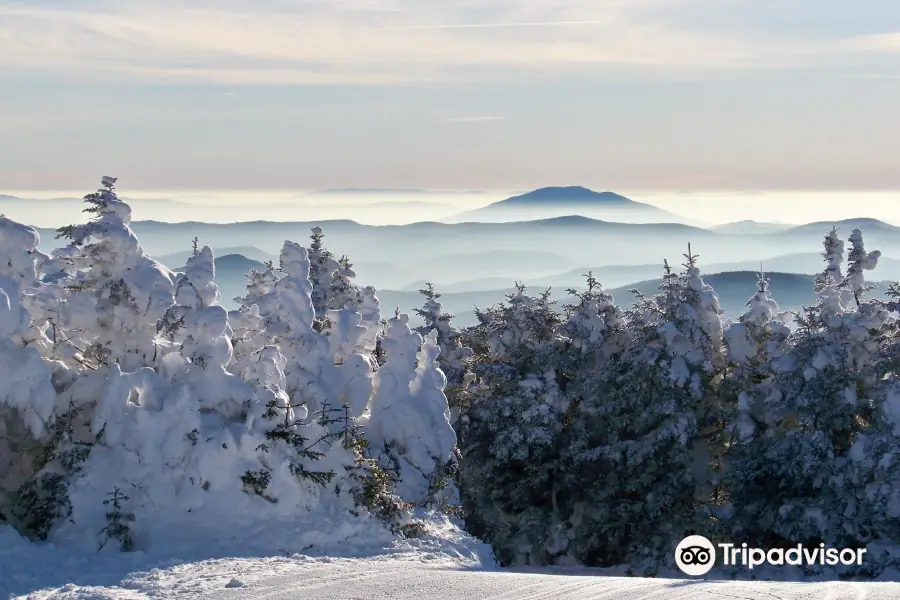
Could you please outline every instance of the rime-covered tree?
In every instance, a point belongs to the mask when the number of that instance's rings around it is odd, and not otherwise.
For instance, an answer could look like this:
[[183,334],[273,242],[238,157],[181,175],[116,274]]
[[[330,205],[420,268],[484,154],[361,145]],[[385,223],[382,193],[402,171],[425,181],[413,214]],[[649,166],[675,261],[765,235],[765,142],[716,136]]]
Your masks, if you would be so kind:
[[418,291],[425,297],[423,307],[414,310],[424,321],[424,325],[417,327],[416,331],[423,336],[429,335],[432,331],[436,332],[438,345],[441,351],[438,357],[439,366],[447,378],[446,394],[451,408],[452,422],[456,423],[465,402],[465,389],[470,381],[467,375],[471,370],[469,363],[473,353],[472,349],[464,345],[462,333],[452,325],[453,316],[443,311],[440,301],[441,294],[437,293],[431,283],[426,283],[426,287]]
[[[145,256],[129,224],[132,210],[116,196],[113,178],[104,178],[102,189],[86,198],[93,220],[59,230],[71,242],[50,257],[37,251],[37,232],[0,217],[0,433],[0,518],[23,534],[92,552],[128,524],[128,548],[214,540],[225,523],[252,523],[258,538],[282,537],[284,519],[303,515],[333,523],[336,516],[366,520],[366,532],[372,532],[367,510],[395,533],[415,532],[403,501],[393,493],[396,482],[379,463],[360,420],[373,394],[374,360],[364,338],[378,334],[360,323],[379,320],[375,291],[368,292],[364,316],[350,308],[331,312],[325,333],[313,330],[314,314],[307,250],[288,241],[283,248],[279,273],[272,265],[252,279],[241,309],[228,313],[219,305],[212,253],[197,242],[183,274],[174,274]],[[413,416],[403,427],[409,456],[443,459],[453,430]],[[439,375],[432,355],[426,355],[414,375],[411,413],[445,416]],[[300,551],[310,543],[307,534],[293,530],[274,544]],[[110,490],[128,490],[127,505],[104,508]],[[422,481],[427,465],[415,475]]]
[[202,309],[219,303],[220,297],[218,286],[215,282],[215,267],[213,251],[207,246],[198,248],[199,239],[195,238],[193,251],[187,262],[184,273],[175,273],[175,302],[165,313],[158,324],[157,328],[164,336],[173,341],[182,337],[185,318],[190,312]]
[[476,313],[480,322],[472,333],[475,348],[477,381],[471,387],[471,405],[461,417],[458,431],[462,465],[458,476],[461,498],[470,531],[491,543],[502,564],[548,564],[560,551],[554,534],[563,519],[557,508],[558,496],[565,493],[560,452],[569,405],[561,387],[567,376],[558,366],[565,363],[566,342],[558,333],[561,319],[550,299],[549,291],[538,297],[529,296],[521,284],[504,304]]
[[[877,302],[847,302],[850,278],[837,280],[843,247],[833,230],[824,240],[824,255],[829,266],[817,282],[818,302],[797,314],[797,327],[789,339],[790,348],[783,358],[771,363],[775,374],[773,385],[777,392],[768,398],[766,414],[770,426],[755,439],[756,460],[742,463],[743,473],[737,472],[734,499],[737,522],[744,538],[769,545],[824,542],[830,545],[852,544],[869,536],[865,522],[857,519],[861,503],[853,487],[843,484],[850,451],[872,418],[872,410],[883,383],[877,365],[882,346],[882,331],[890,316]],[[858,250],[852,280],[860,300],[865,288],[861,264],[873,267],[878,258]],[[862,247],[862,236],[852,236],[858,249]]]
[[722,390],[722,396],[728,411],[728,433],[730,440],[727,458],[727,487],[730,494],[731,510],[723,512],[731,521],[730,526],[735,535],[742,535],[757,526],[753,503],[759,501],[759,485],[767,483],[775,485],[778,479],[758,480],[757,476],[766,466],[761,456],[778,423],[777,405],[782,397],[775,377],[785,368],[790,368],[790,329],[776,318],[779,305],[770,297],[770,282],[764,274],[759,273],[756,293],[748,302],[746,311],[737,321],[730,324],[725,332],[726,355],[729,362],[729,368]]
[[747,310],[737,321],[730,324],[725,332],[726,355],[730,365],[724,393],[734,395],[732,402],[735,411],[732,423],[733,427],[732,436],[739,441],[746,441],[762,433],[764,429],[772,425],[771,416],[766,409],[766,400],[778,390],[773,387],[776,361],[783,360],[787,350],[786,343],[791,329],[776,319],[779,307],[770,294],[770,280],[761,272],[758,277],[756,294],[747,302]]
[[377,296],[375,288],[371,286],[366,286],[360,290],[360,303],[357,309],[361,316],[361,324],[366,327],[366,333],[363,339],[363,348],[370,353],[374,353],[380,337],[383,331],[383,323],[381,315],[380,302]]
[[597,279],[589,272],[586,277],[586,289],[582,291],[568,289],[572,301],[566,305],[566,319],[562,331],[571,341],[573,347],[601,363],[622,350],[622,341],[618,338],[626,324],[623,312],[615,305],[613,296],[605,292]]
[[878,251],[866,252],[861,230],[855,228],[850,237],[851,249],[848,255],[847,282],[847,290],[856,299],[857,306],[862,302],[861,297],[872,290],[875,286],[867,285],[865,281],[865,271],[874,270],[877,266],[882,253]]
[[308,249],[308,254],[310,265],[309,279],[312,285],[312,298],[316,319],[320,320],[325,318],[328,310],[332,308],[329,301],[335,272],[340,269],[340,265],[333,255],[324,245],[324,235],[320,227],[312,227],[311,243]]
[[377,371],[377,391],[372,400],[369,424],[370,438],[377,447],[384,447],[392,460],[396,462],[400,484],[398,492],[405,500],[421,504],[427,500],[430,480],[436,469],[449,460],[456,446],[456,435],[450,423],[449,407],[443,389],[447,381],[436,364],[440,351],[435,334],[424,338],[409,328],[407,314],[399,314],[389,320],[385,340],[386,363]]
[[83,210],[94,216],[88,223],[59,228],[58,237],[69,239],[69,246],[55,252],[54,256],[67,266],[68,277],[60,282],[69,290],[57,322],[64,343],[74,350],[73,356],[78,360],[94,366],[117,362],[127,370],[152,364],[158,357],[156,325],[173,303],[174,275],[145,254],[129,225],[131,218],[131,207],[116,196],[115,178],[104,177],[101,189],[83,198],[88,207]]
[[241,307],[248,308],[254,304],[258,305],[262,303],[267,314],[273,307],[264,304],[267,301],[271,301],[273,297],[271,293],[275,285],[279,278],[279,274],[271,260],[264,264],[265,269],[261,271],[254,268],[247,273],[247,282],[245,295],[234,299]]
[[357,276],[352,267],[352,264],[347,256],[343,256],[339,259],[337,268],[334,272],[329,286],[328,295],[328,306],[329,310],[357,309],[361,302],[361,296],[359,288],[353,284],[353,279]]
[[[863,301],[859,307],[859,312],[872,314],[887,313],[880,329],[869,319],[870,331],[880,333],[880,352],[874,357],[875,363],[874,374],[877,384],[871,394],[872,408],[864,429],[856,438],[849,452],[849,459],[843,479],[845,490],[855,492],[854,521],[868,525],[863,542],[874,541],[890,547],[900,536],[900,523],[897,518],[897,508],[900,504],[900,477],[896,468],[900,455],[900,345],[900,321],[895,316],[900,310],[900,285],[894,283],[887,292],[888,300],[884,302]],[[875,576],[885,568],[898,568],[897,560],[893,553],[870,547],[870,555],[867,565]],[[868,287],[856,282],[855,289]]]
[[10,498],[34,472],[36,465],[35,457],[29,456],[28,447],[32,441],[46,438],[52,427],[57,398],[56,391],[51,382],[52,368],[43,361],[39,350],[28,342],[33,338],[31,316],[21,302],[22,295],[36,283],[35,265],[31,254],[37,246],[40,238],[35,230],[0,216],[0,253],[6,260],[0,261],[0,520],[8,519]]
[[596,393],[583,413],[597,425],[590,444],[575,458],[587,482],[576,505],[570,554],[582,563],[604,565],[627,563],[637,570],[655,569],[687,530],[709,533],[708,526],[721,474],[721,457],[724,448],[723,413],[716,392],[724,363],[721,312],[715,292],[701,280],[695,257],[689,250],[682,273],[676,273],[667,266],[659,295],[649,298],[639,296],[634,307],[625,314],[629,322],[622,350],[604,365]]

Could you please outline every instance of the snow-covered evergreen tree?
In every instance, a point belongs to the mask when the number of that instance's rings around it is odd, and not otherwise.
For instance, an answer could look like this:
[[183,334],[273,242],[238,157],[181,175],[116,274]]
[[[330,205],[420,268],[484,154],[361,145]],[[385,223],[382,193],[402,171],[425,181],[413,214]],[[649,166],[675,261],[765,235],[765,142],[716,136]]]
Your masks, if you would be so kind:
[[265,269],[261,271],[252,268],[247,274],[246,292],[244,296],[233,299],[243,307],[248,307],[255,304],[259,304],[262,298],[270,298],[269,294],[273,289],[275,284],[279,278],[274,265],[270,260],[264,265]]
[[733,435],[737,441],[746,441],[757,435],[760,427],[765,428],[772,425],[770,420],[773,416],[766,411],[766,399],[778,391],[772,387],[775,368],[774,362],[783,359],[787,351],[786,342],[791,330],[775,318],[779,310],[778,304],[770,297],[770,280],[761,272],[758,277],[756,294],[747,302],[747,310],[737,321],[730,324],[725,332],[726,354],[731,366],[726,383],[726,393],[731,393],[736,397],[732,404],[736,410]]
[[837,284],[843,281],[842,267],[841,266],[844,260],[844,242],[840,239],[836,228],[833,228],[825,237],[823,244],[824,248],[821,254],[826,265],[823,271],[818,275],[816,280],[818,288],[824,287],[828,278]]
[[671,560],[669,552],[688,530],[710,534],[710,511],[717,502],[716,491],[720,481],[724,448],[723,409],[716,394],[724,365],[722,321],[717,296],[699,275],[696,258],[689,250],[683,272],[677,273],[668,267],[658,295],[652,298],[638,297],[636,305],[626,314],[629,322],[622,350],[604,366],[596,394],[582,408],[583,418],[590,419],[591,440],[573,459],[586,479],[574,509],[569,553],[581,563],[607,565],[627,563],[637,570],[655,569],[661,560]]
[[[856,501],[852,505],[854,521],[866,536],[860,542],[877,542],[868,548],[871,556],[866,562],[872,576],[887,568],[898,568],[898,560],[893,552],[887,551],[900,537],[900,477],[896,468],[900,455],[900,350],[900,321],[895,316],[900,310],[900,284],[894,283],[887,293],[889,300],[885,302],[866,301],[860,304],[859,311],[871,314],[888,313],[880,330],[873,327],[871,340],[880,339],[880,351],[872,355],[875,361],[874,376],[877,382],[871,394],[873,406],[864,430],[858,435],[849,451],[849,458],[842,482],[846,491],[853,491]],[[867,287],[857,280],[853,285],[856,290]]]
[[861,302],[861,296],[875,288],[865,283],[865,271],[875,269],[882,253],[878,251],[867,252],[864,245],[862,231],[854,228],[850,237],[851,249],[848,255],[847,282],[847,290],[853,296],[858,306]]
[[502,305],[476,313],[480,322],[472,333],[478,379],[471,387],[471,405],[461,417],[458,430],[461,459],[459,477],[460,495],[470,531],[491,543],[502,564],[547,564],[567,548],[558,544],[555,531],[564,519],[558,507],[560,496],[566,494],[560,453],[569,406],[561,388],[567,374],[558,366],[565,361],[566,342],[558,333],[561,319],[550,300],[549,291],[538,297],[529,296],[520,284]]
[[366,333],[363,339],[363,348],[370,353],[374,353],[379,339],[382,333],[384,324],[381,315],[380,302],[376,294],[375,288],[371,286],[366,286],[360,290],[360,303],[357,311],[362,315],[361,324],[366,327]]
[[316,319],[322,320],[326,317],[327,311],[331,309],[330,297],[335,273],[341,266],[334,256],[324,245],[324,235],[320,226],[312,228],[311,242],[308,252],[310,267],[309,279],[311,280],[313,290],[312,297]]
[[[272,523],[272,534],[285,529],[282,524],[307,513],[365,519],[365,510],[384,520],[393,531],[413,533],[404,504],[393,492],[394,481],[376,461],[358,421],[373,395],[374,359],[360,339],[369,334],[360,314],[348,308],[331,314],[332,327],[324,333],[315,331],[308,254],[303,247],[287,241],[281,255],[281,277],[271,267],[251,279],[243,307],[229,314],[219,305],[212,252],[197,245],[183,273],[173,274],[145,256],[129,225],[132,210],[115,195],[114,178],[104,178],[102,190],[85,198],[96,218],[89,223],[59,230],[71,243],[50,257],[37,251],[37,232],[0,218],[0,269],[0,517],[27,535],[110,550],[109,538],[118,538],[123,548],[142,548],[157,542],[216,538],[223,522],[256,514],[256,524]],[[431,406],[440,395],[438,378],[423,365],[418,396],[421,406]],[[447,439],[447,430],[422,421],[423,431],[406,430],[429,443]],[[368,319],[378,312],[373,290],[368,299]],[[301,548],[305,543],[294,533],[285,542]],[[36,311],[33,318],[22,300]]]
[[175,278],[175,303],[167,309],[157,326],[158,331],[171,341],[182,339],[184,334],[182,330],[185,325],[185,318],[190,313],[219,303],[220,297],[218,287],[214,280],[215,276],[214,254],[209,247],[198,248],[198,239],[195,238],[192,256],[188,258],[184,273],[176,273]]
[[57,403],[56,391],[51,383],[52,369],[44,362],[38,349],[29,345],[26,340],[33,339],[31,317],[19,299],[36,283],[35,265],[31,255],[40,240],[35,230],[0,216],[0,253],[5,260],[0,261],[0,521],[17,521],[13,505],[19,491],[40,466],[40,459],[36,454],[41,442],[49,436]]
[[68,278],[59,282],[69,290],[57,321],[57,325],[74,359],[95,367],[116,362],[126,370],[134,370],[154,363],[158,358],[156,325],[173,303],[175,287],[174,274],[145,254],[130,227],[131,207],[116,196],[114,178],[104,176],[101,189],[84,197],[86,209],[94,218],[87,223],[60,228],[57,236],[71,240],[68,246],[55,252],[54,256],[67,266]]
[[586,276],[586,289],[582,292],[569,288],[568,293],[575,301],[566,305],[566,320],[562,330],[571,341],[572,345],[586,355],[595,354],[594,358],[601,362],[607,360],[623,349],[618,337],[626,325],[623,312],[615,305],[613,297],[605,292],[600,284],[589,272]]
[[371,415],[368,426],[371,441],[377,447],[383,447],[396,464],[400,481],[398,492],[403,499],[415,503],[423,503],[428,499],[429,485],[435,470],[449,460],[456,446],[456,435],[450,423],[450,411],[443,390],[447,380],[437,365],[440,349],[435,335],[428,335],[424,341],[420,335],[409,328],[407,314],[399,314],[389,320],[385,341],[386,363],[377,370],[377,391],[371,402]]
[[328,306],[329,310],[357,309],[362,301],[361,292],[358,287],[354,285],[352,280],[356,277],[356,273],[353,271],[352,264],[347,256],[343,256],[339,259],[337,269],[334,271],[328,292]]
[[453,316],[443,311],[440,301],[441,294],[437,293],[431,283],[426,283],[426,287],[418,291],[425,297],[423,307],[414,311],[424,320],[424,325],[417,327],[416,331],[423,336],[428,336],[432,331],[436,332],[440,353],[438,357],[439,365],[448,380],[445,390],[451,409],[451,422],[456,423],[462,410],[465,410],[465,389],[471,379],[466,376],[471,372],[469,361],[473,354],[473,350],[463,344],[461,332],[452,325]]
[[[875,266],[877,256],[863,251],[861,234],[852,237],[857,248],[852,278],[842,278],[838,267],[842,261],[843,247],[834,230],[825,237],[823,255],[829,265],[817,282],[818,303],[797,314],[797,328],[789,337],[790,350],[770,365],[774,373],[773,390],[766,402],[767,429],[754,433],[754,457],[735,467],[734,507],[737,525],[745,539],[767,544],[823,542],[836,545],[858,543],[870,535],[861,508],[865,503],[847,482],[849,453],[870,421],[883,376],[877,367],[882,349],[883,330],[891,318],[879,303],[861,300],[866,288],[862,272]],[[847,291],[853,285],[860,305],[849,301],[855,294]]]

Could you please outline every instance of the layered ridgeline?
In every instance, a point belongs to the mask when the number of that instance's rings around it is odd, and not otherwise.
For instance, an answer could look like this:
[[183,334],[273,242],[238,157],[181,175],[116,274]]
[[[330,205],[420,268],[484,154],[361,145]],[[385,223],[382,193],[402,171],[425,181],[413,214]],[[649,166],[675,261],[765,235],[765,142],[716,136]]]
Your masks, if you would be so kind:
[[397,537],[427,535],[428,522],[412,519],[412,510],[432,503],[457,445],[438,362],[437,336],[410,331],[403,314],[383,322],[374,289],[354,287],[349,262],[330,256],[316,231],[311,249],[285,241],[278,266],[251,273],[240,309],[229,312],[220,305],[212,252],[196,242],[183,272],[173,273],[146,255],[130,227],[131,208],[117,197],[113,178],[104,178],[101,190],[84,198],[91,221],[58,230],[66,245],[47,255],[36,250],[39,239],[34,229],[0,217],[0,280],[0,519],[28,537],[95,551],[100,548],[218,547],[237,538],[243,550],[257,546],[295,552],[362,539],[387,546]]
[[433,286],[424,286],[419,328],[397,310],[383,316],[375,289],[358,287],[350,258],[331,254],[317,226],[307,247],[285,241],[278,258],[250,271],[236,310],[222,308],[212,252],[196,240],[184,268],[174,273],[148,257],[129,226],[131,213],[107,178],[102,189],[86,197],[91,222],[59,230],[69,244],[44,255],[34,229],[1,218],[0,324],[0,518],[27,536],[85,548],[145,549],[185,540],[208,547],[223,539],[289,552],[332,551],[363,537],[389,544],[401,536],[428,536],[438,508],[462,518],[469,532],[488,542],[503,565],[627,565],[632,573],[658,573],[672,565],[674,547],[687,533],[763,548],[796,546],[867,547],[867,561],[850,575],[872,576],[898,567],[900,540],[900,475],[895,467],[900,443],[900,285],[877,299],[866,279],[882,256],[866,249],[858,228],[843,240],[835,228],[825,235],[822,269],[813,282],[815,302],[794,313],[779,311],[777,287],[762,273],[743,314],[728,322],[689,245],[682,267],[666,265],[658,289],[636,293],[624,307],[591,276],[564,301],[520,287],[502,303],[478,313],[476,326],[458,329]]

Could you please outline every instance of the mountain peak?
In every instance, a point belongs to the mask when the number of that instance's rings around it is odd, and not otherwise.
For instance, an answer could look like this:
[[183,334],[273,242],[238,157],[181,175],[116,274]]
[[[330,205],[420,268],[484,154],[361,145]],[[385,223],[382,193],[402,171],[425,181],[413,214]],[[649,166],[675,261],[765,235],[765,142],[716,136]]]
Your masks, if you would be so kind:
[[616,193],[608,191],[598,192],[582,186],[557,186],[541,188],[496,202],[475,210],[462,213],[451,218],[450,222],[467,220],[484,222],[511,221],[531,221],[576,215],[606,222],[643,223],[675,223],[684,221],[679,217],[652,205],[635,201]]
[[537,203],[546,202],[586,203],[595,204],[633,204],[631,200],[616,193],[607,191],[597,192],[582,186],[552,186],[537,189],[508,199],[503,202],[514,203],[533,202]]

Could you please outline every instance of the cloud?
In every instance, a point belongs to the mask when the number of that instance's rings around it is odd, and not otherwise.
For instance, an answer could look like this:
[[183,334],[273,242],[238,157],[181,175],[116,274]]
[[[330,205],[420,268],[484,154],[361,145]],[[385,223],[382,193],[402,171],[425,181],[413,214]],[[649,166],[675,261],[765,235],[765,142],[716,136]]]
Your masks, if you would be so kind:
[[570,26],[577,25],[594,25],[605,24],[605,21],[595,20],[588,20],[584,21],[554,21],[532,22],[507,22],[485,23],[467,23],[436,25],[419,25],[395,27],[389,29],[398,31],[407,30],[427,30],[450,29],[504,28],[537,27]]
[[470,123],[489,122],[506,120],[504,116],[465,116],[463,117],[458,117],[445,119],[445,123]]
[[900,32],[891,32],[889,33],[883,33],[859,36],[850,40],[850,45],[864,51],[879,53],[900,53]]
[[408,84],[511,81],[535,74],[600,73],[606,70],[633,73],[817,67],[843,54],[864,53],[895,46],[896,35],[835,44],[835,39],[768,38],[764,32],[691,27],[672,16],[692,13],[678,9],[705,4],[699,0],[376,0],[275,0],[263,3],[246,0],[195,0],[187,10],[177,0],[158,0],[152,3],[135,0],[73,0],[67,3],[16,2],[0,7],[0,70],[139,80],[195,81],[235,85],[295,84]]

